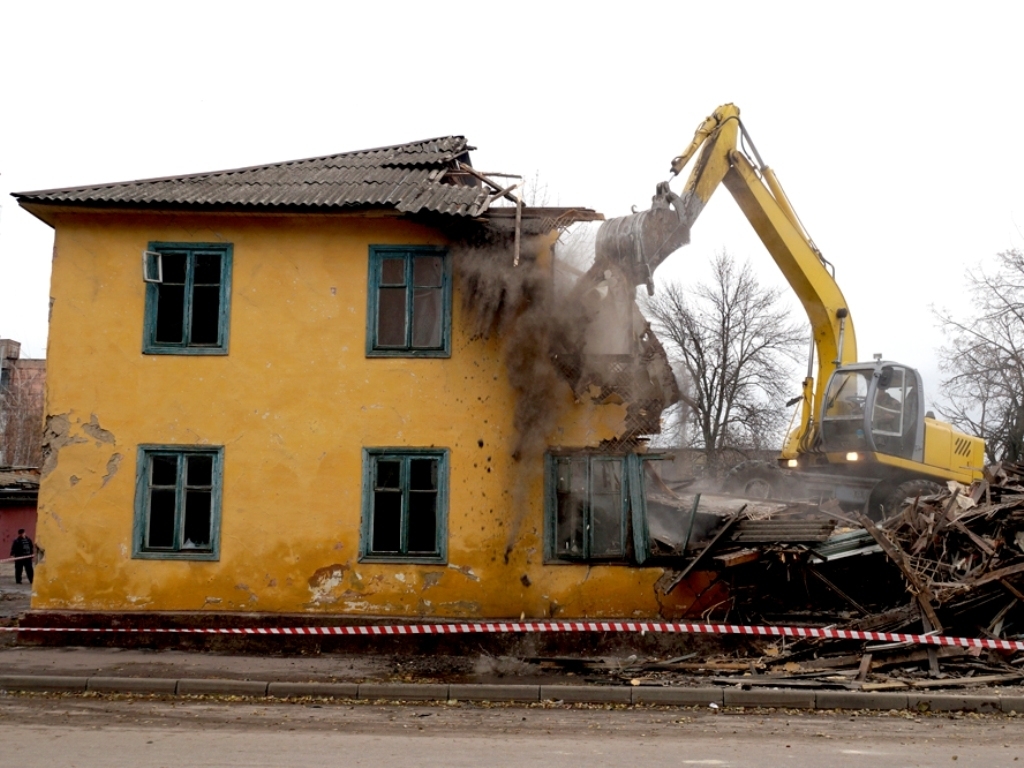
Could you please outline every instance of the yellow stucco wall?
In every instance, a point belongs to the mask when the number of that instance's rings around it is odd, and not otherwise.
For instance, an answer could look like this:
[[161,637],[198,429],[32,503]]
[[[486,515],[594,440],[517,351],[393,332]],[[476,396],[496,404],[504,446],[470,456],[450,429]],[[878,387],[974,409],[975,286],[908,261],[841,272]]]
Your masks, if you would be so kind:
[[[653,586],[662,569],[543,564],[543,487],[541,459],[513,462],[512,394],[503,367],[500,340],[470,340],[456,284],[451,359],[366,359],[365,352],[368,244],[444,244],[436,231],[396,217],[199,215],[65,212],[47,215],[56,226],[47,410],[61,436],[41,488],[38,542],[46,551],[34,585],[33,609],[311,612],[429,617],[539,617],[658,616],[659,606]],[[369,564],[358,560],[363,446],[447,447],[451,451],[447,565]],[[224,445],[225,451],[219,562],[132,559],[132,543],[137,445],[148,443]],[[152,241],[230,242],[234,245],[229,356],[142,355],[144,295],[139,253]],[[597,444],[622,415],[618,406],[595,407],[569,404],[562,425],[549,439],[563,445]],[[506,564],[504,554],[516,512],[523,518]]]

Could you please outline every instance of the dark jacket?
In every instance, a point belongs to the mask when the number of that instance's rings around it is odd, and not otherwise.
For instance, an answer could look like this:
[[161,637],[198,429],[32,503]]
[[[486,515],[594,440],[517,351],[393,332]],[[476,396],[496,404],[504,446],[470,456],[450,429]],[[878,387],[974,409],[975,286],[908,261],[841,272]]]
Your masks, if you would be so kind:
[[32,540],[26,536],[18,536],[12,543],[10,554],[11,557],[20,557],[34,554],[34,546]]

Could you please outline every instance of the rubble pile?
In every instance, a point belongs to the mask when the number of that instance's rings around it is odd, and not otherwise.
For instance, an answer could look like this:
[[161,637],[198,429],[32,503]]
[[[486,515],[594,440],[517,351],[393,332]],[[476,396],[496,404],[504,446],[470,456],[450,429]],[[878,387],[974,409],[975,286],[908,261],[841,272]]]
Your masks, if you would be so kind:
[[[713,545],[696,553],[728,588],[729,600],[706,611],[701,618],[732,623],[821,627],[916,634],[934,632],[950,636],[1024,640],[1024,465],[1002,463],[987,468],[983,479],[968,487],[950,481],[948,489],[934,495],[908,498],[899,512],[880,523],[830,504],[814,508],[794,504],[762,520],[742,514],[724,518]],[[709,675],[720,684],[808,686],[887,690],[1024,682],[1024,655],[989,650],[829,639],[737,640],[734,653],[703,661],[647,662],[625,671],[632,675],[663,674],[668,670]]]

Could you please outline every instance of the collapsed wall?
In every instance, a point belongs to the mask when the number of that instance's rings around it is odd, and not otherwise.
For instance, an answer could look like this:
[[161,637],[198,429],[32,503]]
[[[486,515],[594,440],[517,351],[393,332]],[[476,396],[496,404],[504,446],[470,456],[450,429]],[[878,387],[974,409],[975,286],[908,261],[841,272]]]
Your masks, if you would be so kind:
[[619,434],[605,445],[609,451],[621,451],[624,444],[634,444],[647,435],[659,433],[661,411],[679,400],[679,390],[665,350],[637,306],[633,281],[622,267],[606,259],[597,259],[586,273],[577,270],[576,280],[555,281],[557,231],[523,236],[518,263],[514,259],[511,235],[491,230],[454,248],[454,262],[465,309],[473,324],[473,335],[478,338],[501,337],[509,381],[516,394],[514,456],[518,459],[543,454],[565,402],[556,395],[559,387],[568,384],[577,402],[624,405],[627,414]]

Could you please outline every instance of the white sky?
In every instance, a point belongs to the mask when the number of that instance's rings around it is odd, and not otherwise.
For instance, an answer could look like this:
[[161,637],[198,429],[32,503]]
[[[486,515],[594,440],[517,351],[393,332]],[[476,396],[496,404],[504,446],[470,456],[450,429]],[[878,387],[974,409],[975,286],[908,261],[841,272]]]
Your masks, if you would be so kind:
[[[479,148],[472,158],[478,169],[538,175],[549,189],[549,204],[590,206],[612,217],[643,207],[700,120],[722,102],[736,102],[762,156],[778,173],[807,228],[836,269],[857,327],[862,360],[876,352],[921,368],[930,394],[938,388],[935,348],[942,342],[929,308],[933,303],[966,308],[961,287],[964,270],[1009,247],[1024,246],[1024,155],[1016,139],[1024,122],[1020,54],[1024,6],[1011,2],[736,2],[728,3],[412,2],[367,3],[87,2],[16,3],[10,0],[0,12],[0,207],[0,336],[22,340],[25,356],[44,356],[52,231],[16,206],[9,192],[197,172],[319,155],[461,133]],[[691,245],[672,257],[659,274],[686,277],[721,247],[765,266],[763,275],[778,279],[768,256],[723,188],[694,227]]]

